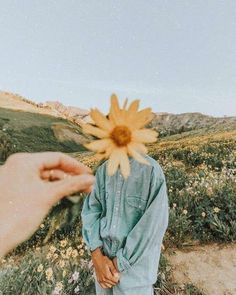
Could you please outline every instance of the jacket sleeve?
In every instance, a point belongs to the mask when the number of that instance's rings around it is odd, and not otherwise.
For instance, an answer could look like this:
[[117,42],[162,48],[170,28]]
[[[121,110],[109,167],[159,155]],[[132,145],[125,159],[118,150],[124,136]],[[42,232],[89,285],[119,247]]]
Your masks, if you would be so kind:
[[103,186],[101,182],[100,176],[101,170],[99,167],[96,174],[96,179],[93,190],[85,198],[83,206],[81,215],[82,219],[82,232],[83,238],[86,244],[89,248],[92,251],[99,247],[103,245],[100,235],[100,217],[102,213],[102,202],[104,191]]
[[119,271],[122,272],[130,268],[141,259],[146,256],[155,251],[157,245],[161,245],[164,235],[168,226],[169,216],[169,204],[167,192],[166,179],[161,167],[158,165],[157,167],[155,166],[152,171],[150,185],[149,197],[146,210],[141,218],[132,230],[127,237],[126,242],[123,248],[119,249],[117,253],[117,262]]

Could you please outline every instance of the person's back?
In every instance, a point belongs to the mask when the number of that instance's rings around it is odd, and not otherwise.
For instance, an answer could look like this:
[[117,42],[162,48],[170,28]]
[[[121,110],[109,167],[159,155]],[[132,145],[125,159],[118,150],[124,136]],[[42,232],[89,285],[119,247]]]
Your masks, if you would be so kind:
[[149,156],[145,156],[150,165],[142,164],[129,157],[131,172],[128,178],[124,179],[119,170],[112,176],[108,176],[107,171],[107,161],[102,164],[98,169],[96,175],[96,184],[93,191],[86,199],[82,210],[83,230],[84,240],[92,251],[101,247],[103,254],[115,262],[116,267],[121,274],[120,282],[111,289],[102,289],[98,283],[96,283],[97,294],[134,294],[153,294],[152,284],[154,284],[156,280],[162,241],[168,225],[168,200],[165,176],[161,167],[157,162]]

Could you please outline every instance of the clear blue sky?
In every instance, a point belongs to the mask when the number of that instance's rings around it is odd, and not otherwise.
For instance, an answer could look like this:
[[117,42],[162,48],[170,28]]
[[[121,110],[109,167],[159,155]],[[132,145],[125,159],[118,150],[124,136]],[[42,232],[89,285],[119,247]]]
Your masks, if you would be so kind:
[[113,1],[106,0],[92,1],[75,1],[69,0],[47,1],[26,0],[12,1],[1,1],[0,12],[0,89],[15,92],[37,101],[58,100],[65,104],[88,108],[96,106],[104,111],[108,110],[110,93],[116,92],[122,100],[126,97],[131,99],[140,98],[143,106],[152,106],[154,111],[179,113],[186,112],[200,112],[216,116],[236,115],[236,0],[205,0]]

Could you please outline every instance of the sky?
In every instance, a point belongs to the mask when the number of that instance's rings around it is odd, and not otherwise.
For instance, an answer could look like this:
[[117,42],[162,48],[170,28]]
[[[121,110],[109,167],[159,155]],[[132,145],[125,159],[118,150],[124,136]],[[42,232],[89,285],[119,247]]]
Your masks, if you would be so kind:
[[140,98],[142,107],[151,106],[155,112],[168,112],[173,113],[198,112],[214,116],[231,116],[236,114],[236,0],[153,0],[143,1],[138,0],[116,1],[105,0],[93,1],[76,0],[38,1],[34,0],[8,1],[0,0],[0,90],[14,92],[38,102],[56,100],[66,104],[86,109],[97,107],[105,112],[109,109],[110,95],[115,92],[122,103],[127,96],[130,101]]

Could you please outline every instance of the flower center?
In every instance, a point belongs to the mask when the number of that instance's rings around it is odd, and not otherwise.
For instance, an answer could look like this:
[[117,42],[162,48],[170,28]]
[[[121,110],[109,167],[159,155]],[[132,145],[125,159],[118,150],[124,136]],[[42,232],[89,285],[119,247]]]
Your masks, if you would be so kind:
[[116,126],[112,131],[110,135],[111,139],[115,142],[117,146],[125,146],[129,143],[131,142],[131,132],[129,128],[125,126]]

